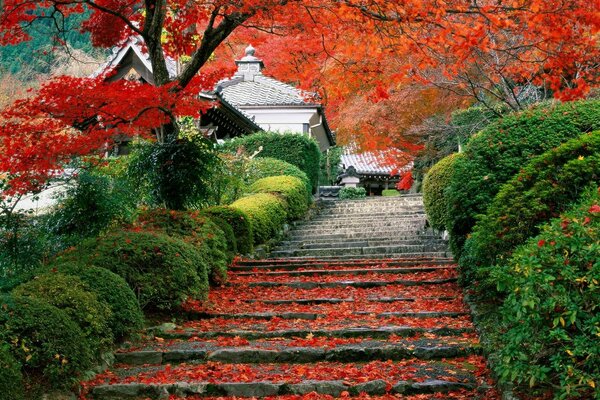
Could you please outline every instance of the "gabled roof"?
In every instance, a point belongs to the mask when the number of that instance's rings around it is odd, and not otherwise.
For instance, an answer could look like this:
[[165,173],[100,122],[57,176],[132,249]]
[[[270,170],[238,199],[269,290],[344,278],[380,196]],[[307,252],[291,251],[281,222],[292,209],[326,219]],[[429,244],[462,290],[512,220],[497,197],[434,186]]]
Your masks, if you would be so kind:
[[307,106],[318,107],[318,105],[307,101],[303,93],[292,86],[261,74],[255,75],[252,81],[247,81],[242,77],[236,76],[226,81],[220,83],[217,88],[217,93],[227,101],[235,106],[265,106],[269,107],[282,106]]
[[[137,61],[138,59],[151,75],[152,71],[152,67],[149,55],[144,45],[142,37],[136,36],[131,36],[121,45],[114,48],[112,53],[108,58],[107,62],[100,67],[91,77],[96,77],[110,71],[117,70],[125,60],[135,54]],[[165,56],[166,65],[170,78],[175,78],[177,75],[177,61],[169,56]],[[143,76],[142,70],[137,72]],[[155,82],[149,82],[153,84]]]

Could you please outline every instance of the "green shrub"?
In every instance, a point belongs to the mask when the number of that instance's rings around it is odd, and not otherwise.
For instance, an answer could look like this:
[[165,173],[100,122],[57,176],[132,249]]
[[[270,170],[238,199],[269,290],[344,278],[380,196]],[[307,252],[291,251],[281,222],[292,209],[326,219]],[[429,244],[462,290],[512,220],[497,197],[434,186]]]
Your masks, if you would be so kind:
[[79,378],[82,373],[92,367],[93,353],[80,327],[68,317],[67,313],[41,300],[29,297],[17,297],[5,295],[0,297],[0,340],[10,345],[12,353],[26,371],[41,374],[55,386],[60,387],[68,386]]
[[43,301],[64,311],[70,319],[77,323],[88,340],[92,349],[99,354],[104,350],[110,348],[113,342],[113,336],[108,322],[112,315],[110,308],[106,303],[99,301],[95,293],[88,291],[86,285],[77,277],[55,272],[49,272],[35,277],[30,281],[19,286],[12,291],[15,296],[30,297]]
[[106,269],[92,266],[83,266],[75,262],[68,262],[50,266],[61,273],[78,277],[86,285],[88,289],[96,294],[99,300],[105,302],[110,308],[112,312],[112,316],[109,320],[109,324],[116,340],[121,340],[129,336],[143,327],[144,318],[137,299],[134,293],[123,278],[116,274]]
[[343,187],[339,192],[338,198],[341,199],[358,199],[365,198],[366,196],[366,189],[362,187],[356,187],[358,188],[350,187]]
[[263,178],[282,175],[295,177],[300,179],[306,186],[307,195],[311,198],[311,183],[306,173],[301,170],[296,166],[284,161],[275,158],[265,157],[257,157],[250,160],[247,167],[247,183],[251,185],[258,180]]
[[597,338],[600,334],[598,309],[600,305],[600,193],[595,188],[583,196],[582,202],[571,210],[542,228],[541,233],[516,250],[506,266],[495,272],[499,287],[509,295],[500,309],[506,328],[495,347],[498,351],[496,369],[501,379],[524,385],[524,391],[533,396],[550,391],[556,399],[600,399],[600,342]]
[[455,163],[455,173],[447,193],[452,221],[449,227],[452,249],[455,256],[460,257],[465,240],[475,223],[476,215],[484,213],[501,186],[505,183],[533,158],[583,133],[600,129],[600,100],[544,105],[518,113],[510,114],[488,126],[482,131],[471,138],[465,148],[464,155]]
[[177,211],[162,209],[152,209],[141,212],[134,226],[143,230],[159,230],[171,237],[176,236],[194,247],[203,261],[202,265],[198,265],[200,275],[206,270],[212,282],[216,284],[221,284],[227,281],[227,267],[231,260],[228,253],[226,237],[222,229],[209,218],[201,215],[198,211]]
[[284,224],[287,218],[286,207],[285,201],[273,194],[267,193],[260,193],[242,198],[232,204],[231,207],[242,212],[248,216],[252,228],[254,240],[254,244],[261,244],[277,236]]
[[136,295],[142,308],[165,310],[176,308],[188,298],[205,299],[208,293],[208,273],[204,259],[193,246],[176,237],[170,237],[163,233],[158,232],[121,230],[112,232],[96,239],[88,239],[75,249],[61,256],[58,262],[67,261],[75,261],[87,265],[105,268],[124,278]]
[[425,176],[423,183],[423,200],[426,212],[432,227],[439,230],[446,230],[449,218],[448,211],[449,207],[447,198],[445,192],[451,182],[454,170],[454,166],[461,153],[454,153],[441,160],[431,168]]
[[344,148],[339,146],[336,146],[328,148],[327,152],[323,153],[321,157],[320,168],[320,173],[319,184],[322,186],[326,186],[335,185],[337,180],[338,175],[342,172],[341,169],[341,157],[344,152]]
[[387,189],[382,191],[382,196],[385,197],[396,197],[401,195],[401,194],[398,190],[394,189]]
[[[506,259],[514,248],[539,232],[539,225],[557,216],[579,198],[583,189],[590,184],[600,183],[600,132],[594,132],[572,140],[534,159],[517,175],[502,187],[490,206],[486,215],[481,216],[465,246],[460,262],[461,268],[467,279],[478,279],[478,275],[487,276],[487,268]],[[479,273],[473,274],[473,268],[482,267]]]
[[126,183],[125,179],[114,179],[93,170],[89,171],[83,170],[78,176],[75,186],[68,189],[49,218],[47,224],[51,232],[57,235],[63,235],[71,238],[71,241],[79,240],[83,237],[89,237],[96,236],[111,225],[115,221],[131,221],[134,217],[138,200],[132,194],[132,188]]
[[[307,136],[294,133],[263,132],[237,138],[225,143],[224,148],[231,152],[236,152],[239,148],[243,148],[249,155],[259,151],[257,157],[267,157],[274,158],[285,161],[297,167],[306,173],[311,183],[311,190],[314,194],[318,185],[318,179],[321,153],[317,142],[313,139]],[[258,150],[262,146],[262,150]]]
[[227,222],[231,227],[235,236],[237,248],[237,251],[242,254],[248,254],[252,252],[253,248],[253,232],[249,217],[241,210],[226,206],[216,206],[201,210],[201,213],[208,215],[208,216],[220,218]]
[[297,178],[289,176],[275,176],[261,179],[255,182],[250,189],[252,193],[273,193],[282,197],[286,202],[287,206],[286,208],[288,219],[293,220],[303,217],[308,209],[309,205],[306,195],[306,188],[303,182]]
[[166,143],[142,143],[132,152],[129,168],[129,173],[131,177],[139,182],[140,187],[145,188],[148,193],[146,197],[151,205],[179,210],[207,204],[212,193],[211,180],[220,163],[212,142],[199,136],[188,138],[182,138]]
[[15,400],[24,400],[24,388],[23,377],[20,364],[15,359],[10,352],[7,344],[0,342],[0,392],[6,399]]

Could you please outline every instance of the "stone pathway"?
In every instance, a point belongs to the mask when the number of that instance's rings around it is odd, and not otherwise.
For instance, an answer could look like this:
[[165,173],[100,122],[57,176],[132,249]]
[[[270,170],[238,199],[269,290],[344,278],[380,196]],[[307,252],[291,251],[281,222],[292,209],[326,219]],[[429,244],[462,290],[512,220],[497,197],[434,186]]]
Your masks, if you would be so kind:
[[[176,399],[214,398],[325,399],[351,396],[362,399],[495,399],[498,395],[489,387],[487,373],[476,334],[456,280],[457,272],[440,241],[425,231],[423,215],[407,218],[414,222],[421,217],[421,226],[401,226],[402,210],[396,210],[391,229],[371,227],[364,221],[356,226],[366,227],[375,244],[364,246],[343,241],[336,247],[334,237],[347,226],[330,220],[337,210],[350,214],[364,211],[357,201],[330,205],[321,217],[300,227],[277,252],[294,252],[312,243],[320,252],[329,241],[332,249],[380,247],[383,254],[395,257],[369,258],[324,253],[318,259],[311,253],[296,253],[286,258],[241,261],[233,266],[229,285],[211,291],[209,301],[203,304],[194,302],[187,303],[188,320],[181,325],[154,331],[152,337],[138,347],[118,352],[114,368],[85,384],[87,397],[97,399],[153,398]],[[393,202],[366,200],[365,204],[374,215]],[[398,199],[396,205],[414,202],[418,208],[418,198]],[[300,235],[305,235],[310,243],[296,244]],[[312,237],[306,232],[325,232]],[[436,248],[431,251],[423,248],[430,245]],[[405,233],[408,239],[398,239]]]

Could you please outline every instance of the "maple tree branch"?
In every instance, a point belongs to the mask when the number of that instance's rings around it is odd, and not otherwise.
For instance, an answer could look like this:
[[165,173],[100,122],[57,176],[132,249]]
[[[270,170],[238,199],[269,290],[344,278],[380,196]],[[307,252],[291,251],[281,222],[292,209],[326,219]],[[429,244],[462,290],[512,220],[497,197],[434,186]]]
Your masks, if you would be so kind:
[[132,31],[141,35],[144,33],[139,29],[129,18],[122,14],[109,8],[103,6],[98,4],[93,1],[89,0],[84,0],[80,1],[75,1],[71,3],[81,3],[86,4],[98,10],[113,16],[119,19],[125,23],[128,28],[132,30]]

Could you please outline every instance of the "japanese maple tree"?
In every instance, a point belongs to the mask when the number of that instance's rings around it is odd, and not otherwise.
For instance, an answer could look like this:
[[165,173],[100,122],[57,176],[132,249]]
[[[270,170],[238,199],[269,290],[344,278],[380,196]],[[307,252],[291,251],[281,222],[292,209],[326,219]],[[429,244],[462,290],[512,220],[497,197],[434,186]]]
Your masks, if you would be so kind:
[[[582,97],[597,83],[599,0],[448,0],[444,1],[324,0],[143,0],[4,0],[0,5],[0,45],[28,40],[26,26],[38,18],[53,18],[59,37],[62,19],[72,14],[88,15],[81,29],[90,32],[94,46],[111,47],[132,35],[142,37],[150,61],[155,86],[126,81],[111,82],[106,76],[80,79],[63,76],[46,83],[35,93],[2,111],[0,126],[0,170],[9,174],[12,194],[36,189],[72,158],[100,151],[117,135],[147,135],[152,129],[163,140],[171,140],[178,135],[177,116],[196,116],[212,105],[197,97],[199,91],[212,89],[217,81],[231,74],[231,60],[249,41],[270,51],[261,54],[273,74],[319,93],[335,117],[343,115],[348,99],[368,104],[391,99],[410,82],[440,88],[459,96],[473,96],[480,101],[495,97],[517,109],[522,106],[523,89],[529,87],[548,92],[564,100]],[[177,76],[169,76],[167,57],[180,61],[182,66]],[[403,135],[403,129],[397,129],[396,143],[410,144]],[[368,138],[372,131],[364,128],[361,134]],[[432,108],[443,106],[438,102],[432,102]]]

